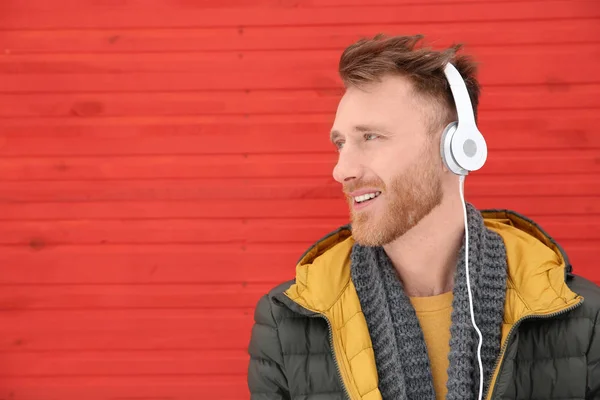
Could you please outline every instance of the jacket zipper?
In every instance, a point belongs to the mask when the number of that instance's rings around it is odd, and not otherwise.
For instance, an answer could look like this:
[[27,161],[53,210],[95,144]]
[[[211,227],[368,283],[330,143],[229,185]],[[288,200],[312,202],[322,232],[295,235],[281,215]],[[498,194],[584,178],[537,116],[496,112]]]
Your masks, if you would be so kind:
[[310,316],[310,317],[315,318],[321,318],[325,320],[327,324],[328,328],[329,337],[329,341],[332,355],[336,369],[337,375],[344,393],[345,400],[351,400],[351,397],[343,379],[335,351],[333,340],[333,335],[331,326],[330,322],[327,317],[321,314],[318,313]]
[[[583,299],[576,304],[567,308],[551,314],[545,315],[531,315],[523,317],[516,321],[511,328],[508,334],[505,342],[497,359],[493,369],[492,370],[492,374],[498,367],[498,373],[496,377],[496,381],[492,389],[492,393],[489,397],[490,400],[493,400],[494,392],[495,391],[498,377],[499,377],[501,368],[504,361],[504,355],[513,334],[517,329],[520,324],[525,320],[532,319],[543,319],[552,318],[563,314],[569,312],[578,307],[583,303]],[[481,397],[487,400],[492,380],[491,378],[485,389],[485,396]]]

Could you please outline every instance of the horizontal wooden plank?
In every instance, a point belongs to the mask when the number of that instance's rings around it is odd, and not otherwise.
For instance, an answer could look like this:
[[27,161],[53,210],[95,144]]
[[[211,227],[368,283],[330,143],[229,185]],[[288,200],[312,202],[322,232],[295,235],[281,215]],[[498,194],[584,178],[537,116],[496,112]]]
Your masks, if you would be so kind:
[[[0,58],[0,73],[17,77],[22,74],[34,77],[38,75],[88,74],[99,77],[104,74],[109,74],[172,73],[197,73],[201,74],[218,73],[226,74],[247,71],[256,72],[260,70],[295,72],[299,69],[335,69],[340,52],[325,50],[291,51],[277,51],[227,52],[193,53],[173,53],[168,56],[158,53],[127,53],[105,54],[99,57],[95,54],[72,54],[12,55]],[[534,47],[534,51],[539,49]]]
[[[161,54],[112,54],[103,56],[74,54],[46,56],[27,55],[3,57],[8,61],[2,68],[11,79],[0,79],[0,92],[27,93],[66,92],[70,93],[87,92],[170,91],[210,90],[305,89],[335,89],[342,86],[336,68],[341,51],[321,50],[293,51],[234,53],[185,53],[168,57]],[[600,63],[600,46],[593,44],[573,44],[568,46],[554,47],[543,45],[483,48],[478,50],[475,56],[484,66],[478,76],[483,86],[532,84],[555,85],[562,86],[574,83],[597,83],[593,74]],[[20,64],[19,59],[36,57],[40,59],[32,65],[36,67],[29,74],[27,65]],[[576,63],[580,74],[565,76],[564,71]],[[59,66],[53,66],[52,60],[68,59]]]
[[[332,176],[332,169],[336,162],[338,153],[331,150],[329,153],[295,154],[207,155],[200,157],[183,155],[179,156],[85,157],[0,158],[0,181],[39,181],[84,180],[88,181],[134,179],[202,179],[211,178],[220,179],[243,178],[288,178],[293,177],[316,178],[328,178]],[[485,166],[472,177],[516,173],[526,175],[580,174],[600,174],[600,153],[598,149],[567,150],[498,150],[490,154]]]
[[[360,24],[344,26],[298,26],[177,29],[69,30],[34,31],[26,30],[4,31],[0,38],[0,48],[5,49],[11,54],[46,53],[121,53],[160,52],[223,51],[286,50],[329,49],[340,50],[360,38],[373,36],[375,32],[399,33],[397,24]],[[597,41],[600,30],[597,19],[582,19],[504,21],[473,21],[457,24],[453,22],[434,22],[402,23],[402,32],[422,32],[436,49],[456,42],[468,44],[467,50],[471,46],[494,45],[519,45],[535,43],[581,43]]]
[[[199,200],[204,202],[215,201],[325,199],[339,199],[343,197],[341,185],[331,177],[319,178],[290,177],[281,178],[233,179],[175,179],[78,181],[39,181],[35,183],[14,181],[0,182],[0,198],[5,201],[14,203],[25,202],[58,202],[71,203],[75,202],[150,201],[188,201]],[[505,175],[472,176],[466,192],[471,196],[494,196],[498,198],[514,197],[571,196],[600,196],[600,176],[592,174],[532,175],[520,176],[516,170],[509,170],[517,176]]]
[[10,284],[17,283],[111,283],[115,284],[136,283],[196,283],[209,284],[216,283],[263,282],[286,281],[293,277],[295,265],[301,255],[308,248],[309,243],[252,245],[218,244],[199,244],[159,246],[155,244],[151,245],[55,246],[46,246],[44,242],[38,241],[27,248],[23,247],[3,247],[0,253],[4,273],[0,277],[0,283]]
[[[120,117],[161,116],[165,117],[207,115],[285,114],[289,114],[292,109],[296,114],[317,113],[325,113],[334,114],[342,93],[334,90],[327,91],[305,90],[303,91],[259,91],[153,93],[105,93],[83,94],[74,93],[52,94],[0,94],[0,117]],[[484,113],[490,110],[523,110],[552,108],[561,110],[577,108],[600,108],[600,84],[576,84],[565,86],[549,84],[534,86],[513,87],[493,86],[485,89],[480,104],[479,111]]]
[[203,380],[207,375],[213,376],[222,374],[243,376],[247,373],[248,363],[248,352],[243,350],[195,351],[182,351],[168,350],[166,351],[89,351],[74,352],[70,351],[36,352],[6,352],[2,354],[3,361],[0,365],[0,379],[4,379],[16,377],[80,377],[153,376],[193,375]]
[[[4,202],[0,208],[0,220],[11,221],[43,220],[50,221],[54,220],[141,219],[235,219],[246,218],[250,219],[273,218],[347,218],[348,208],[344,199],[261,200],[185,201],[165,201],[141,202],[137,201],[103,202],[53,203],[12,203]],[[472,196],[468,195],[468,199],[481,208],[510,208],[529,215],[584,215],[600,213],[600,203],[597,196],[587,197],[560,196],[550,197],[532,197],[516,196],[499,198],[495,196]]]
[[[284,178],[282,179],[233,179],[179,180],[107,181],[86,182],[88,181],[39,182],[35,185],[19,182],[0,182],[0,198],[10,202],[53,202],[118,201],[141,200],[160,201],[200,200],[207,202],[211,201],[236,200],[313,199],[342,198],[341,186],[331,178]],[[588,182],[594,177],[575,180],[570,188],[561,189],[560,193],[578,192],[584,191],[584,195],[596,194],[586,191],[595,189],[583,186],[581,181]],[[540,188],[540,190],[551,190],[556,194],[556,188]]]
[[[97,244],[124,244],[207,243],[308,243],[318,239],[337,227],[347,223],[349,219],[341,217],[337,219],[263,220],[235,220],[107,220],[53,221],[3,221],[0,225],[0,244],[29,246],[33,243],[44,243],[50,246],[60,244]],[[600,215],[572,216],[543,216],[539,218],[539,223],[558,240],[567,240],[580,239],[585,240],[600,239]],[[294,234],[289,233],[292,225]]]
[[[158,202],[129,202],[71,203],[67,205],[63,203],[4,203],[0,209],[0,220],[24,221],[29,220],[86,219],[101,219],[112,218],[135,219],[192,218],[206,218],[210,219],[231,218],[335,218],[347,216],[347,207],[343,200],[303,199],[305,200],[250,200],[228,201]],[[590,204],[595,209],[591,199],[582,199],[578,204]]]
[[[316,240],[338,227],[347,223],[347,218],[329,219],[273,219],[245,220],[241,219],[209,220],[196,219],[162,220],[105,220],[53,221],[3,221],[0,225],[0,244],[22,245],[30,245],[32,241],[42,242],[48,245],[61,244],[130,244],[153,243],[265,243],[306,243]],[[570,217],[564,224],[572,224],[568,235],[595,235],[594,226],[596,225],[594,217]],[[293,225],[293,235],[289,231]]]
[[[118,7],[118,5],[136,8],[144,6],[155,8],[171,8],[183,11],[195,9],[243,8],[249,11],[258,10],[264,7],[290,7],[294,6],[311,7],[315,7],[331,5],[343,5],[344,1],[351,5],[355,0],[296,0],[292,3],[288,4],[279,0],[255,0],[251,2],[243,0],[220,0],[218,3],[211,0],[202,0],[186,1],[174,3],[166,2],[162,0],[128,0],[127,3],[107,2],[107,5]],[[9,4],[4,7],[5,10],[38,12],[44,10],[49,10],[53,8],[41,0],[28,0],[27,4]],[[94,1],[86,0],[80,2],[69,0],[59,0],[55,3],[57,7],[69,7],[74,10],[87,10],[103,5]],[[383,4],[390,2],[390,0],[377,0]],[[449,0],[432,0],[442,2]]]
[[[100,58],[96,53],[74,54],[12,54],[0,58],[0,73],[11,75],[15,80],[23,76],[35,79],[38,76],[55,75],[56,80],[65,74],[77,75],[101,78],[105,75],[111,74],[130,78],[134,75],[157,73],[165,74],[176,73],[193,76],[217,73],[224,77],[228,74],[261,71],[294,77],[303,70],[332,70],[337,73],[337,65],[343,48],[334,50],[322,49],[299,50],[231,51],[209,52],[184,52],[165,54],[153,52],[141,53],[117,53],[103,54]],[[469,45],[468,52],[473,54],[483,65],[479,67],[482,85],[514,84],[514,80],[533,82],[542,82],[533,74],[561,76],[557,72],[562,70],[571,61],[586,60],[590,68],[600,60],[600,53],[598,43],[574,43],[564,47],[549,46],[545,43],[516,46],[477,46]],[[501,66],[518,62],[520,71],[508,71]],[[581,76],[575,81],[563,75],[560,80],[567,82],[581,82]],[[554,58],[554,64],[547,65],[546,61]],[[586,71],[586,66],[581,65],[582,73]],[[57,88],[57,92],[67,90],[66,88]],[[504,63],[495,63],[501,59]],[[4,90],[11,90],[11,85]]]
[[599,200],[594,197],[560,197],[534,198],[525,198],[521,196],[498,199],[496,196],[479,196],[477,197],[469,195],[467,188],[467,200],[479,209],[506,209],[513,210],[536,219],[549,217],[553,219],[562,216],[568,217],[575,215],[582,215],[586,216],[596,214],[600,208],[599,204],[598,210],[593,204]]
[[251,308],[255,307],[259,298],[270,291],[278,282],[270,284],[244,284],[240,283],[222,284],[189,284],[171,285],[167,284],[137,285],[118,284],[104,285],[4,285],[0,291],[0,310],[7,311],[70,309],[180,309]]
[[[241,309],[167,309],[162,310],[150,309],[128,309],[106,310],[101,309],[75,310],[30,310],[17,313],[3,313],[0,317],[2,324],[2,331],[6,333],[11,331],[26,330],[35,327],[38,332],[56,333],[63,331],[79,332],[100,331],[104,328],[108,331],[127,331],[131,329],[150,332],[154,329],[147,329],[157,323],[169,331],[178,327],[186,326],[193,329],[181,329],[181,331],[195,334],[203,332],[207,333],[227,329],[226,325],[231,324],[230,334],[225,336],[235,336],[233,327],[237,326],[244,327],[252,323],[253,308]],[[229,348],[218,346],[223,349]],[[41,325],[45,327],[40,330]]]
[[[78,283],[99,284],[134,284],[147,283],[176,284],[185,283],[189,284],[236,283],[242,282],[253,283],[287,281],[295,276],[295,264],[311,243],[273,244],[251,244],[247,245],[223,244],[117,245],[92,246],[88,245],[47,245],[40,240],[28,246],[3,246],[0,255],[4,273],[0,276],[0,284],[74,284]],[[586,272],[595,273],[595,250],[598,246],[598,240],[562,240],[563,247]]]
[[[131,116],[165,116],[247,114],[274,114],[278,113],[289,114],[291,109],[298,113],[334,113],[342,91],[294,90],[296,91],[266,91],[252,92],[236,91],[228,92],[162,93],[144,94],[140,93],[52,94],[0,94],[0,117],[67,117],[71,116],[88,117],[104,116],[108,117]],[[581,94],[583,103],[593,105],[595,100],[585,100],[596,96],[588,96],[582,91],[594,93],[599,89],[600,85],[575,85],[572,90]],[[508,91],[515,96],[524,97],[519,90],[507,88],[496,88],[496,90]],[[547,87],[535,87],[539,95],[550,93]],[[570,96],[571,90],[564,94]]]
[[208,73],[181,73],[171,72],[108,74],[4,74],[0,84],[0,92],[25,93],[67,92],[71,93],[92,91],[103,92],[137,91],[144,92],[165,91],[212,90],[256,90],[265,89],[278,90],[316,88],[333,88],[341,86],[334,68],[315,71],[307,70],[289,71],[289,73],[278,73],[274,70],[252,71],[231,71],[226,74],[215,69]]
[[205,350],[230,349],[241,350],[247,348],[253,321],[253,309],[241,310],[172,310],[59,310],[51,311],[47,310],[5,313],[0,314],[1,331],[0,340],[0,351],[65,350],[97,350],[110,349],[117,350],[162,349],[201,349]]
[[380,23],[385,24],[427,22],[443,22],[454,21],[458,23],[470,21],[549,19],[563,18],[596,17],[600,15],[595,1],[557,0],[548,0],[542,7],[538,1],[514,2],[508,8],[504,2],[496,3],[420,4],[387,6],[329,7],[318,9],[303,7],[283,7],[261,8],[259,12],[248,12],[248,8],[207,9],[166,7],[162,2],[161,6],[145,7],[141,3],[104,6],[96,3],[92,6],[86,7],[84,12],[78,7],[60,7],[48,8],[31,13],[26,6],[18,6],[19,2],[12,2],[10,6],[4,6],[3,29],[113,28],[125,28],[243,26],[278,26],[299,25]]
[[[364,0],[290,0],[287,2],[279,2],[279,6],[286,7],[330,7],[353,6],[365,6]],[[373,5],[414,5],[421,4],[413,0],[378,0],[373,2]],[[436,4],[442,5],[446,3],[453,4],[482,3],[482,0],[428,0],[426,3],[431,5]],[[526,2],[526,0],[493,0],[494,3],[500,3],[505,2],[509,3],[520,2]],[[229,1],[235,2],[240,0],[226,0],[225,5]],[[269,0],[259,0],[259,2],[267,1]],[[35,0],[37,3],[43,0]],[[152,0],[156,2],[161,0]]]
[[539,109],[550,108],[560,110],[573,109],[598,108],[597,100],[591,99],[600,92],[600,85],[593,84],[571,85],[566,85],[556,80],[549,80],[548,84],[540,86],[498,87],[491,86],[483,89],[478,108],[480,112],[485,113],[489,110],[501,110]]
[[[147,7],[164,9],[169,8],[184,11],[199,9],[242,8],[251,11],[258,11],[265,7],[272,8],[308,8],[354,6],[360,6],[365,4],[360,0],[290,0],[286,1],[276,0],[254,0],[250,3],[246,0],[221,0],[217,2],[210,0],[181,1],[173,3],[162,0],[129,0],[121,5],[134,8]],[[24,11],[33,11],[50,10],[57,7],[69,7],[74,10],[85,10],[99,6],[100,4],[92,0],[75,1],[69,0],[57,0],[54,7],[41,0],[28,0],[26,4],[6,4],[3,10]],[[414,0],[377,0],[373,5],[408,5],[415,4]],[[428,0],[429,4],[457,3],[457,0]],[[479,3],[483,0],[460,0],[459,3]],[[494,0],[495,3],[504,1],[515,2],[515,0]],[[108,3],[112,6],[118,6],[118,4]]]
[[[226,179],[235,177],[242,178],[258,178],[310,177],[319,178],[330,177],[338,154],[332,150],[328,153],[276,155],[242,155],[170,156],[110,157],[20,158],[0,158],[0,181],[15,180],[21,181],[42,180],[46,181],[59,180],[66,180],[145,179],[213,178]],[[555,172],[594,172],[596,167],[600,173],[600,165],[594,162],[598,151],[573,151],[565,150],[566,158],[572,161],[572,165],[568,163],[563,167],[571,170],[561,169]],[[558,161],[562,152],[547,156],[544,160]],[[581,155],[572,159],[568,155]],[[552,168],[551,164],[543,168]],[[524,155],[523,160],[529,162]]]
[[[331,124],[304,122],[294,123],[294,117],[289,122],[253,123],[249,117],[247,122],[213,124],[208,121],[201,123],[181,120],[177,123],[165,124],[159,120],[133,123],[129,122],[117,124],[112,123],[81,126],[51,123],[51,122],[26,126],[12,125],[4,122],[0,127],[0,156],[111,155],[156,154],[185,154],[278,153],[282,152],[291,153],[323,151],[334,151],[328,133]],[[306,140],[311,133],[321,133],[313,140]]]
[[105,400],[109,399],[130,400],[194,400],[207,398],[225,400],[237,400],[250,398],[245,376],[220,376],[171,375],[167,376],[92,376],[70,377],[51,376],[45,377],[12,377],[6,378],[0,377],[0,399],[31,400],[80,399],[93,400]]
[[[20,120],[10,120],[0,125],[0,157],[50,156],[151,155],[202,154],[296,153],[331,152],[335,149],[328,139],[332,115],[303,116],[293,115],[277,116],[229,117],[180,117],[167,123],[159,118],[127,119],[73,119],[68,122],[54,119]],[[491,159],[496,150],[583,149],[600,149],[600,137],[594,127],[600,125],[600,114],[596,109],[559,112],[552,110],[504,111],[490,111],[482,115],[479,125],[487,140]]]

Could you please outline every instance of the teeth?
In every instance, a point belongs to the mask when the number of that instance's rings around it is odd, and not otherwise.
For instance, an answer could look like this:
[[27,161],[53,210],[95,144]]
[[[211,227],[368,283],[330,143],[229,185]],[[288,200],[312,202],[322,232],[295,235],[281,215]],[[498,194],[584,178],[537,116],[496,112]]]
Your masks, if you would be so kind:
[[374,193],[369,193],[359,196],[354,197],[354,200],[358,203],[360,203],[371,199],[376,197],[381,193],[379,192],[372,192]]

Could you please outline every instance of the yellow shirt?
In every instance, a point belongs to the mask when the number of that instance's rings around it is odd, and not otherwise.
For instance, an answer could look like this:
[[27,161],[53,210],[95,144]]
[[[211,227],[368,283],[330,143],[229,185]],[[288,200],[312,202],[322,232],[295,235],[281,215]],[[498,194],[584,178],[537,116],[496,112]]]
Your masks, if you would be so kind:
[[450,349],[450,332],[453,294],[451,291],[440,295],[428,297],[410,297],[411,302],[414,307],[422,329],[428,352],[432,371],[434,388],[436,393],[436,399],[441,400],[445,399],[447,392],[446,384],[448,375],[447,374],[449,363],[448,357]]

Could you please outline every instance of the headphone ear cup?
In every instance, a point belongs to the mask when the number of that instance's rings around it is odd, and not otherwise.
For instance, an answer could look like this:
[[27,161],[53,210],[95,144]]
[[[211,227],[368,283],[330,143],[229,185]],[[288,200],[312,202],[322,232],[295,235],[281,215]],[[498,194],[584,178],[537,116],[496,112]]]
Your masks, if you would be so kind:
[[457,130],[458,122],[454,121],[456,122],[452,122],[445,127],[442,133],[440,143],[440,151],[442,159],[446,167],[453,173],[457,175],[467,175],[468,171],[460,167],[459,163],[458,163],[453,155],[452,148],[452,141]]
[[476,126],[472,126],[466,125],[462,127],[459,125],[454,133],[450,142],[450,148],[453,159],[460,168],[466,171],[476,171],[483,167],[487,158],[487,145],[483,136],[479,131]]

